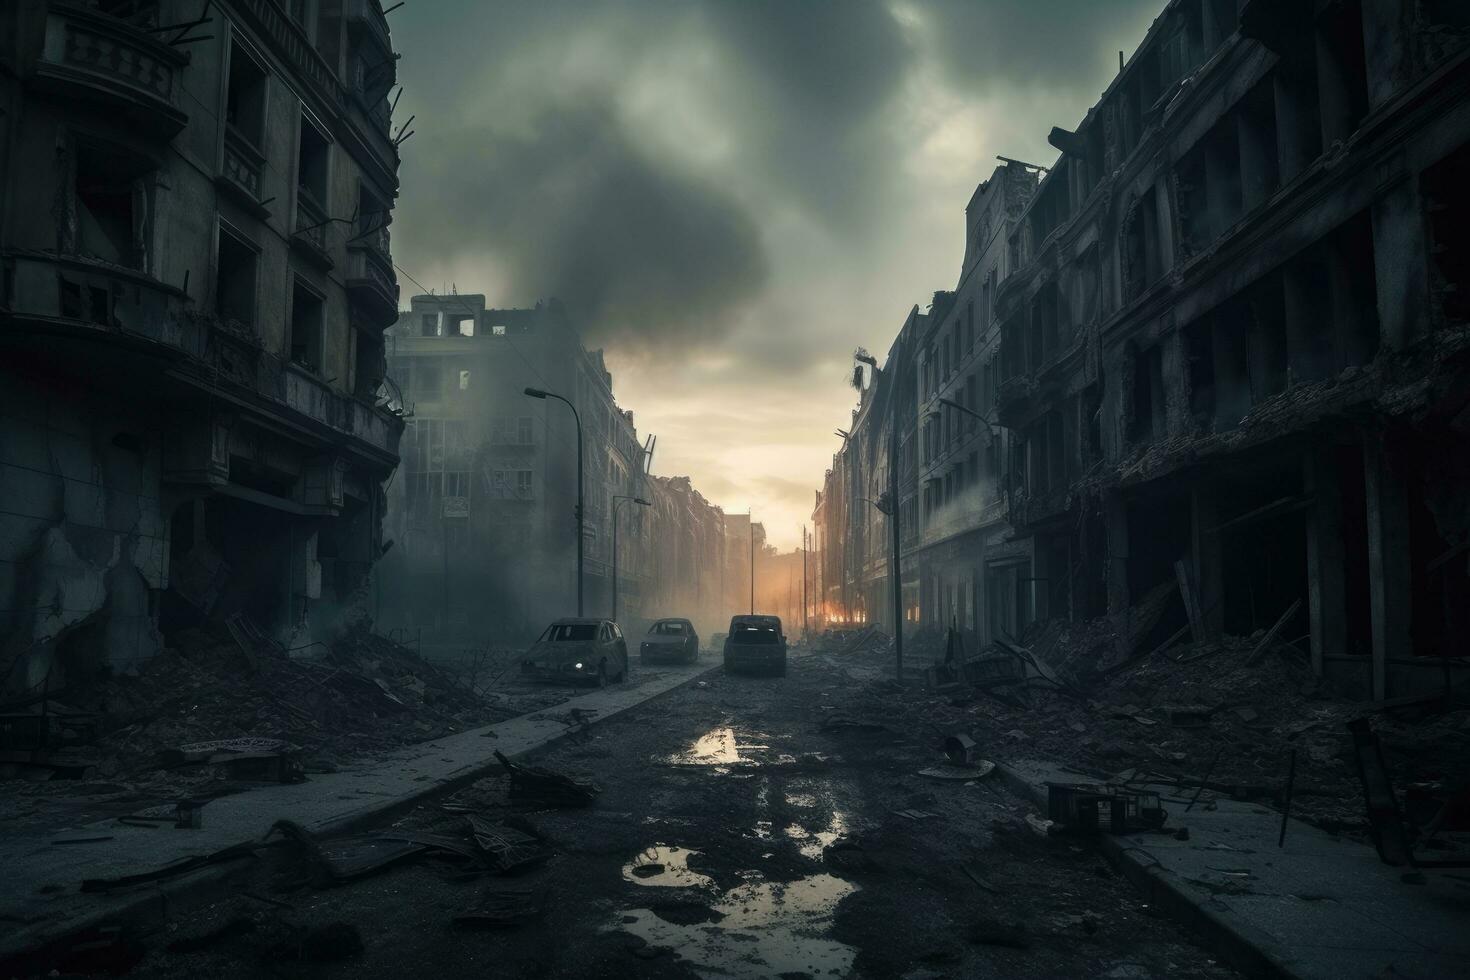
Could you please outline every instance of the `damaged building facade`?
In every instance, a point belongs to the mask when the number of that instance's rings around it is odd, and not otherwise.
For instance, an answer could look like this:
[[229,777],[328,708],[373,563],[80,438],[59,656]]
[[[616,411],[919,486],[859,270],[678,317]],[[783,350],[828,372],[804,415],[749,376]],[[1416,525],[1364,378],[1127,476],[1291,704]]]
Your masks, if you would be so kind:
[[[1037,184],[1036,168],[1008,160],[979,185],[966,208],[966,246],[956,290],[935,293],[925,313],[915,307],[905,319],[881,367],[860,352],[853,377],[860,399],[819,494],[814,512],[823,602],[819,615],[834,622],[893,624],[890,560],[892,545],[887,499],[897,485],[903,619],[914,628],[959,628],[974,642],[989,643],[997,634],[1015,636],[1030,618],[1030,544],[1011,535],[1007,519],[1015,440],[993,417],[1000,367],[1000,330],[994,307],[1000,285],[1017,264],[1007,242]],[[890,454],[896,454],[897,472],[890,472]]]
[[1185,624],[1240,635],[1271,628],[1309,648],[1315,671],[1362,695],[1379,698],[1440,682],[1440,657],[1462,648],[1466,609],[1470,424],[1462,237],[1470,202],[1459,175],[1470,160],[1466,11],[1461,5],[1393,0],[1292,3],[1183,0],[1170,5],[1114,83],[1074,132],[1052,131],[1061,154],[1010,239],[1023,264],[1001,289],[1003,376],[998,407],[1000,422],[1019,434],[1025,466],[1010,520],[1038,554],[1037,615],[1078,619],[1123,612],[1174,591],[1153,632],[1159,638]]
[[[1270,629],[1309,652],[1314,670],[1360,696],[1382,698],[1441,683],[1442,657],[1462,649],[1470,597],[1470,397],[1464,232],[1470,200],[1460,176],[1470,161],[1470,18],[1464,5],[1427,0],[1248,0],[1178,0],[1169,4],[1098,103],[1073,130],[1052,129],[1049,140],[1061,153],[1006,230],[1001,274],[985,307],[1000,334],[977,410],[995,421],[994,434],[977,433],[982,479],[997,473],[1005,517],[993,540],[1015,550],[1017,582],[1000,584],[976,541],[960,543],[955,554],[981,573],[968,598],[997,629],[996,607],[1013,602],[1015,630],[1032,619],[1149,621],[1134,637],[1144,650],[1183,628],[1243,635]],[[921,600],[923,623],[972,622],[942,584]],[[988,440],[1000,445],[998,466],[988,465]],[[832,481],[821,499],[832,521]]]
[[565,307],[554,299],[530,309],[488,309],[483,294],[417,295],[389,333],[389,372],[407,417],[400,470],[389,490],[388,536],[394,544],[384,561],[384,575],[395,587],[381,598],[383,622],[445,638],[479,637],[517,643],[534,637],[551,619],[576,613],[577,421],[561,401],[526,396],[528,385],[562,396],[573,403],[583,432],[585,615],[612,616],[614,552],[616,548],[618,618],[629,626],[662,615],[689,615],[717,591],[723,552],[723,516],[683,478],[656,478],[647,474],[651,450],[639,441],[632,412],[618,406],[602,350],[587,350]]
[[386,95],[394,80],[394,56],[378,2],[286,6],[267,0],[220,0],[208,6],[165,0],[82,4],[23,0],[0,10],[0,183],[10,190],[0,205],[0,377],[0,601],[9,690],[60,685],[102,665],[121,670],[155,652],[182,628],[239,617],[289,644],[304,643],[362,607],[366,580],[381,547],[382,486],[396,464],[401,421],[382,405],[383,331],[396,317],[397,293],[386,228],[399,184]]

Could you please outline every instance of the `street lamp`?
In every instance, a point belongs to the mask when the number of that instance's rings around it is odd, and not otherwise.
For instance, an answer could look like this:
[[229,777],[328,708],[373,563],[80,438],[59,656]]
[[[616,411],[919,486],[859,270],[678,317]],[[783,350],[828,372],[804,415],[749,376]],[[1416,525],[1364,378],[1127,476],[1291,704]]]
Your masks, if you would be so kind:
[[[940,397],[936,399],[937,403],[956,410],[975,418],[987,426],[992,442],[996,444],[1000,441],[996,431],[997,424],[990,419],[954,400],[946,397]],[[1004,491],[1006,495],[1008,507],[1010,503],[1010,470],[1008,465],[1005,469]]]
[[643,498],[626,495],[614,495],[612,499],[612,607],[611,620],[617,623],[618,603],[618,507],[621,502],[631,501],[641,506],[651,506],[651,502]]
[[584,576],[583,463],[583,440],[579,414],[572,402],[562,396],[541,389],[526,387],[523,393],[530,397],[541,399],[551,398],[564,402],[572,412],[576,426],[577,438],[577,502],[575,506],[577,582],[577,617],[583,617]]

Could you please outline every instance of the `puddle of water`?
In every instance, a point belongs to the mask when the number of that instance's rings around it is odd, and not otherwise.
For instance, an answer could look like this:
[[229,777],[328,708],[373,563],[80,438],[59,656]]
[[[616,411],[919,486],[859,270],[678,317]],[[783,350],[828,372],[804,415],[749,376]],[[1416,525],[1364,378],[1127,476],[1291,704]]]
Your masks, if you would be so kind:
[[709,921],[685,926],[672,922],[648,909],[633,909],[618,913],[618,924],[609,929],[622,929],[655,946],[668,948],[702,974],[741,978],[764,978],[787,973],[842,976],[850,972],[856,951],[853,947],[825,938],[838,902],[858,889],[851,883],[824,873],[788,883],[767,882],[747,873],[747,882],[728,891],[713,906]]
[[[728,766],[760,764],[759,756],[769,750],[770,745],[756,741],[743,742],[738,740],[736,729],[729,726],[721,726],[706,733],[694,741],[686,750],[666,757],[666,764],[678,766],[714,766],[716,773],[728,773]],[[741,737],[761,738],[758,733],[740,732]]]
[[623,879],[640,885],[664,887],[713,888],[713,883],[711,879],[688,868],[688,860],[701,852],[675,846],[659,844],[645,850],[622,868]]
[[738,763],[740,759],[733,728],[721,727],[712,730],[699,738],[684,752],[673,755],[668,760],[672,765],[717,765]]
[[798,824],[792,824],[785,828],[784,832],[787,837],[797,842],[800,853],[809,860],[822,861],[823,850],[838,839],[847,835],[850,827],[841,812],[833,812],[828,827],[825,831],[812,832]]

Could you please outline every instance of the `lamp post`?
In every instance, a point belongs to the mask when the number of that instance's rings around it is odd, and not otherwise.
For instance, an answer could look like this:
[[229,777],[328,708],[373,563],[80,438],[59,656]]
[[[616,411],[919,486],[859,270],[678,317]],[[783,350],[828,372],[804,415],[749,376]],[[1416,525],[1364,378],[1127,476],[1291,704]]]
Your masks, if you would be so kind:
[[541,389],[526,387],[523,393],[530,397],[541,399],[551,398],[564,402],[572,412],[576,426],[577,438],[577,501],[575,509],[575,518],[577,578],[577,616],[582,618],[584,609],[583,601],[584,591],[584,539],[583,462],[583,438],[579,415],[573,403],[564,397]]
[[618,603],[618,507],[621,502],[631,501],[641,506],[651,506],[651,502],[639,497],[627,495],[613,495],[612,502],[612,608],[611,618],[613,622],[617,623]]
[[[950,398],[941,397],[936,399],[937,403],[953,409],[970,416],[985,424],[990,434],[992,442],[999,442],[999,437],[996,432],[997,424],[983,415]],[[1010,470],[1008,465],[1005,469],[1005,490],[1008,507],[1010,499]]]

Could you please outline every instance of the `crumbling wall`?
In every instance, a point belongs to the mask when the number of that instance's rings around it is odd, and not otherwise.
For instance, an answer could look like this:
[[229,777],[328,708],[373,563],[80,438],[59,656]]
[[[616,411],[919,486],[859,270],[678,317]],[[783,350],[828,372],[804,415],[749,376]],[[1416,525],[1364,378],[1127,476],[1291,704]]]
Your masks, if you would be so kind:
[[0,384],[7,393],[0,425],[0,581],[0,690],[13,693],[63,685],[69,671],[129,670],[161,645],[152,616],[151,593],[166,584],[167,536],[159,510],[160,452],[156,421],[110,400],[104,412],[91,392],[28,379],[24,368],[0,374]]

